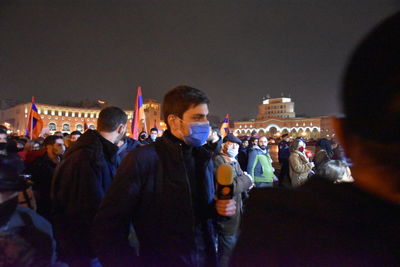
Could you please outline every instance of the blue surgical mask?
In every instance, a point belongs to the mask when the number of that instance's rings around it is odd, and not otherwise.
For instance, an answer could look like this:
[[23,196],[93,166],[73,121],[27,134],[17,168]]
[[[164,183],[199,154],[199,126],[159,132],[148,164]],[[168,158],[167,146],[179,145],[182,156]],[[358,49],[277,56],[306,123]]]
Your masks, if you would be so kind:
[[193,122],[189,124],[190,129],[190,133],[188,136],[184,136],[184,140],[186,144],[195,147],[199,147],[203,145],[206,141],[209,135],[210,131],[210,126],[208,121],[206,122]]
[[228,148],[227,151],[228,156],[231,158],[235,158],[238,154],[238,150],[233,148]]

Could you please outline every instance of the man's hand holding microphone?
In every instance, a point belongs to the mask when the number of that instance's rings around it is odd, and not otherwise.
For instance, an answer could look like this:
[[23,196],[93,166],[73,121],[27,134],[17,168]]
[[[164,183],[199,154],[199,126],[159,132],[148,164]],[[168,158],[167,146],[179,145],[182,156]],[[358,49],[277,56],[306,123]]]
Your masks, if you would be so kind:
[[234,215],[236,211],[236,202],[233,198],[234,187],[233,180],[234,175],[232,166],[228,164],[223,164],[218,167],[217,172],[217,181],[216,204],[216,209],[218,214],[220,215],[229,217]]

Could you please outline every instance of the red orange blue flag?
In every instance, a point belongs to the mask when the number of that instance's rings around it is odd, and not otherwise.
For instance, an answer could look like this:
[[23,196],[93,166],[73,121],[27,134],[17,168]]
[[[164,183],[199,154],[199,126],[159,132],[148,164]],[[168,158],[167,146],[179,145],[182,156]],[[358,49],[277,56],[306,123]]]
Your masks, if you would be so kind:
[[225,118],[221,126],[220,130],[222,138],[229,134],[230,133],[229,124],[229,114],[226,114]]
[[137,139],[138,139],[139,133],[139,128],[141,132],[142,131],[147,131],[143,101],[141,88],[139,85],[137,92],[135,105],[134,114],[132,121],[131,128],[132,138]]
[[39,137],[41,132],[43,128],[43,121],[40,116],[38,112],[38,110],[35,104],[35,99],[32,95],[32,99],[31,108],[29,112],[28,118],[27,131],[27,135],[30,139],[34,139]]

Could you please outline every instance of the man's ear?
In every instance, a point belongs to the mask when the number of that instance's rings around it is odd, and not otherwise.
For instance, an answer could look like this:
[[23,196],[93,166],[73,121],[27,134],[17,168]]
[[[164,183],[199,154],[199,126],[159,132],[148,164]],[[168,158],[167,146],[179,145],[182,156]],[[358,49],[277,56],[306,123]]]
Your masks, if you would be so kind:
[[119,134],[123,133],[126,127],[126,125],[122,124],[120,124],[117,129],[117,133]]
[[169,124],[171,131],[173,128],[173,130],[177,128],[176,122],[175,115],[171,114],[169,115],[168,116],[167,120],[168,122],[168,126]]

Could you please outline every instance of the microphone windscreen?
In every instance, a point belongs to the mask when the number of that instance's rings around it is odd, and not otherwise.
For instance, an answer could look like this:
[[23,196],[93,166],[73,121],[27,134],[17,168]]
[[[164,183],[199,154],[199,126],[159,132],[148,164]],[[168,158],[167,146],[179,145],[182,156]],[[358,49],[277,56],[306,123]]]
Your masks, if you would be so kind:
[[218,184],[223,185],[230,185],[234,182],[233,181],[234,174],[232,166],[228,164],[223,164],[219,166],[217,170],[217,180]]

